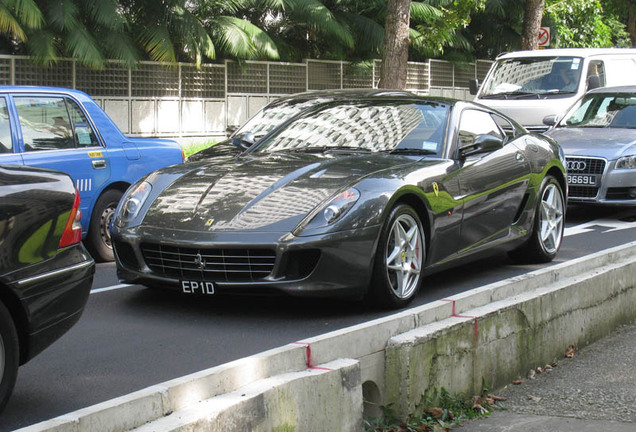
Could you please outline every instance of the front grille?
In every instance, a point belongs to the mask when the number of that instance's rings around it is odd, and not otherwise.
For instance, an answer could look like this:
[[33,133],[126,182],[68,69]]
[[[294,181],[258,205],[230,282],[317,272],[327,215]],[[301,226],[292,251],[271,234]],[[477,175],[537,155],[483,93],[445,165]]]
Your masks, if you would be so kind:
[[[566,165],[568,174],[591,174],[601,176],[605,169],[606,161],[603,159],[579,157],[566,157]],[[599,187],[591,186],[569,185],[568,197],[575,199],[592,199],[597,197]]]
[[595,198],[598,192],[598,188],[591,186],[574,186],[570,185],[568,189],[568,198]]
[[237,249],[223,248],[205,249],[178,247],[153,244],[142,244],[141,249],[145,262],[152,271],[162,276],[184,280],[208,281],[247,282],[259,281],[268,276],[273,270],[276,258],[275,251],[268,249]]
[[606,161],[603,159],[592,158],[572,157],[566,157],[567,170],[569,174],[603,174],[605,167]]

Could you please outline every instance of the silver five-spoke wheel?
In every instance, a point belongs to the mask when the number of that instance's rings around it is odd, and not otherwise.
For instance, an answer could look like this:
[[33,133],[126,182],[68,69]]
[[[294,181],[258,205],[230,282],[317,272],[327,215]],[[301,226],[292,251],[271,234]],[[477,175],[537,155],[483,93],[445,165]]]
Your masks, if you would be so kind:
[[393,208],[385,221],[381,230],[375,257],[373,277],[368,297],[378,306],[392,308],[404,307],[412,300],[421,284],[422,272],[425,261],[425,239],[423,227],[418,214],[411,206],[404,204],[399,204]]
[[387,253],[386,264],[387,276],[391,284],[391,287],[397,297],[401,299],[409,298],[413,294],[417,287],[419,281],[422,263],[422,244],[421,233],[418,224],[414,218],[408,214],[403,214],[396,219],[392,225],[390,238],[387,244]]
[[554,254],[559,248],[562,240],[564,217],[564,206],[563,197],[561,192],[555,183],[549,183],[544,190],[541,201],[540,214],[540,236],[543,246],[548,254]]

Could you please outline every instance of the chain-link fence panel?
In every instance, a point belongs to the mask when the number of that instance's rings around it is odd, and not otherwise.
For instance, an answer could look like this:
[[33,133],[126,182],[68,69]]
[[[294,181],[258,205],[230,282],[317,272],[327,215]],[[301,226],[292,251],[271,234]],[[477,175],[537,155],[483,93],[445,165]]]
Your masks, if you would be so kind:
[[343,79],[343,88],[373,88],[373,65],[371,64],[349,63],[351,64],[344,64],[343,71],[344,72]]
[[454,80],[453,87],[468,88],[469,84],[468,85],[469,81],[476,78],[476,72],[474,63],[459,63],[454,65]]
[[226,62],[227,74],[227,89],[228,93],[267,93],[267,63],[245,62],[238,63],[236,62]]
[[342,88],[342,68],[340,62],[335,62],[313,61],[307,60],[308,76],[308,89],[311,90],[336,89]]
[[429,89],[429,75],[430,71],[428,63],[421,63],[409,62],[407,66],[407,79],[406,88],[412,90],[418,90],[425,91]]
[[85,92],[91,95],[102,96],[127,97],[129,92],[129,70],[127,66],[121,63],[112,62],[108,62],[103,70],[93,70],[80,65],[76,65],[76,88]]
[[269,82],[270,80],[269,91],[270,94],[290,94],[307,91],[307,66],[304,64],[281,64],[269,63]]
[[179,72],[177,67],[166,64],[157,63],[141,62],[137,68],[131,71],[131,84],[133,97],[179,97]]
[[11,85],[11,58],[0,58],[0,85]]
[[430,85],[433,87],[452,87],[454,82],[453,67],[451,63],[444,61],[434,60],[430,60]]
[[484,80],[491,66],[494,62],[489,60],[477,60],[476,63],[476,74],[477,74],[476,78],[481,82]]
[[225,67],[220,65],[204,65],[198,70],[195,65],[181,65],[181,96],[185,98],[225,98]]
[[15,58],[15,85],[47,86],[73,88],[73,60],[59,60],[55,65],[49,66],[36,66],[27,58]]

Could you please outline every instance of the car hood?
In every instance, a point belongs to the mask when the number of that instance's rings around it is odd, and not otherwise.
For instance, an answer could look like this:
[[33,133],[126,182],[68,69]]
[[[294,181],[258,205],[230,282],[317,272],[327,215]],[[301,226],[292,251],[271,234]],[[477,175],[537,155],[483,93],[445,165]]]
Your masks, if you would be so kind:
[[562,147],[566,155],[571,156],[593,156],[605,158],[609,160],[615,159],[625,154],[630,154],[636,151],[636,130],[632,129],[614,128],[556,128],[546,132],[546,135],[556,140]]
[[314,208],[362,178],[374,173],[414,162],[412,158],[378,154],[337,156],[306,154],[273,154],[269,155],[247,155],[236,158],[224,158],[182,165],[171,169],[171,175],[175,175],[175,170],[183,170],[181,175],[161,192],[149,208],[144,219],[144,225],[208,232],[242,230],[251,230],[277,232],[289,232]]

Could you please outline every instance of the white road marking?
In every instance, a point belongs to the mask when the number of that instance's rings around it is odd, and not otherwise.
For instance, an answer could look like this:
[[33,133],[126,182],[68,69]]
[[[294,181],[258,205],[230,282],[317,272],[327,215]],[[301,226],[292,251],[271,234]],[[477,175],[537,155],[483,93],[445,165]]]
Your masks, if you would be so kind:
[[117,285],[94,289],[93,289],[89,292],[92,294],[109,291],[135,286],[131,284],[119,284]]
[[615,219],[598,219],[586,223],[564,229],[564,236],[571,236],[592,231],[596,228],[610,228],[604,232],[618,231],[627,229],[636,228],[636,222],[626,222]]

